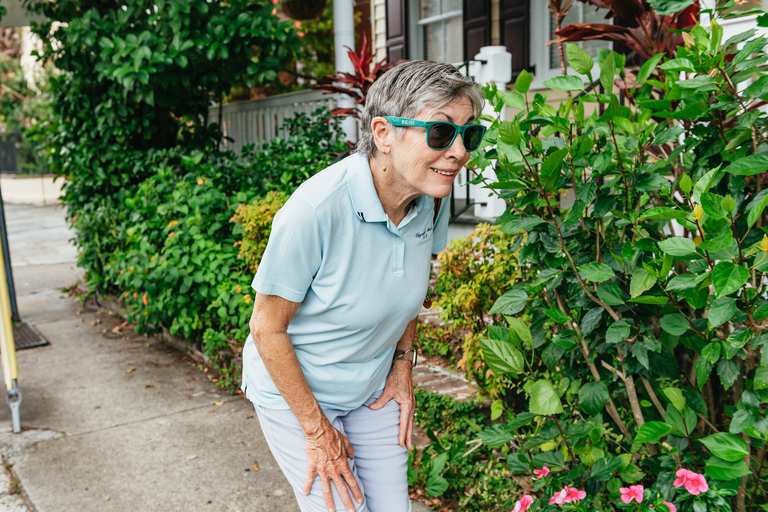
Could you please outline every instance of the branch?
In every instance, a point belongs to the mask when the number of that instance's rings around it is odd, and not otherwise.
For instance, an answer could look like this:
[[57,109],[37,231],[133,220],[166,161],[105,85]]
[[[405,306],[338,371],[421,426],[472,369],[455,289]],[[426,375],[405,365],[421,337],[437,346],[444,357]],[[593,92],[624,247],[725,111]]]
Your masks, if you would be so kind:
[[648,380],[643,376],[640,377],[644,386],[652,401],[661,415],[663,420],[666,421],[666,413],[656,394],[652,388]]

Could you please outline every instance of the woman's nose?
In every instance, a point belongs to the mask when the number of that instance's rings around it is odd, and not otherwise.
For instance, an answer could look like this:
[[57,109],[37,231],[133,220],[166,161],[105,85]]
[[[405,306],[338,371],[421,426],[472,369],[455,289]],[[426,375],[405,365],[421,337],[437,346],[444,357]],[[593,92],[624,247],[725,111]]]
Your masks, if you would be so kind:
[[467,151],[464,145],[463,138],[463,134],[457,134],[457,135],[450,147],[445,150],[446,153],[445,156],[450,158],[451,157],[461,160],[467,155]]

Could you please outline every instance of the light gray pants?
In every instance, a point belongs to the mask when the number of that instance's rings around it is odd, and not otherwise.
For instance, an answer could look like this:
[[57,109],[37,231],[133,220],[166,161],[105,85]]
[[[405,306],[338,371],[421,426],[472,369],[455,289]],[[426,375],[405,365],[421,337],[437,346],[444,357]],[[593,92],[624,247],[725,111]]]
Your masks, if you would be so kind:
[[[364,495],[364,504],[358,505],[352,500],[357,512],[411,512],[408,490],[407,473],[408,450],[398,444],[400,405],[392,399],[384,408],[375,411],[368,408],[382,392],[377,390],[360,408],[350,411],[323,409],[333,427],[349,438],[354,450],[355,459],[347,459]],[[306,439],[298,421],[291,410],[266,409],[256,404],[256,411],[270,450],[292,487],[302,512],[327,512],[319,478],[315,479],[309,495],[305,497],[303,490],[308,471]],[[332,481],[331,486],[336,510],[342,512],[346,509]]]

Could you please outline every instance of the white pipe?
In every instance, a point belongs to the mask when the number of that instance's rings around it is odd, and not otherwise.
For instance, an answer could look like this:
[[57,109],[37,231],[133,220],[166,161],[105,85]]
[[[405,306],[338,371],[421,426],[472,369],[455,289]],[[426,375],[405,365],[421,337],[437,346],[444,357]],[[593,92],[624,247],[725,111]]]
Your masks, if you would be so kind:
[[[334,22],[334,41],[336,70],[342,72],[354,73],[354,68],[350,59],[349,59],[347,47],[354,50],[355,46],[354,21],[354,0],[333,0]],[[357,142],[357,123],[355,119],[351,118],[345,118],[342,122],[342,127],[348,139],[353,142]],[[354,99],[345,96],[339,102],[338,106],[344,108],[355,108]]]

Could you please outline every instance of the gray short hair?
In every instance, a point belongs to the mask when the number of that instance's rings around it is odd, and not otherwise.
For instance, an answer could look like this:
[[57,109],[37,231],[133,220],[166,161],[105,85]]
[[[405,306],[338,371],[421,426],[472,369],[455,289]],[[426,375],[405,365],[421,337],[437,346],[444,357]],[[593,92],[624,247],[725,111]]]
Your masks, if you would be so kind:
[[[373,83],[368,92],[362,116],[361,137],[357,145],[357,151],[373,157],[377,151],[371,127],[372,120],[379,116],[393,116],[409,118],[416,117],[424,108],[439,108],[447,105],[462,97],[466,97],[472,105],[474,117],[478,118],[483,107],[484,99],[479,89],[472,78],[462,75],[457,68],[450,64],[417,60],[402,63],[389,70]],[[405,128],[398,127],[395,132],[400,138]]]

